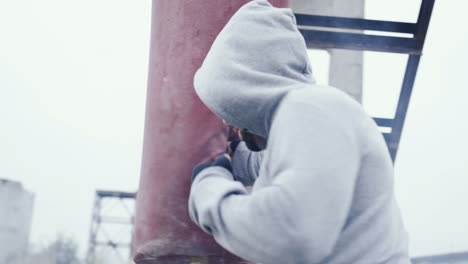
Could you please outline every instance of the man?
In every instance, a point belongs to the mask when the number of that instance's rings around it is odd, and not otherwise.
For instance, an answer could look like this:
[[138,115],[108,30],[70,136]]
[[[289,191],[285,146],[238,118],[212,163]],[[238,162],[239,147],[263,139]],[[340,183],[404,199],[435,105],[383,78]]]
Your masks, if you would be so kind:
[[[217,115],[242,131],[247,137],[249,147],[254,150],[265,149],[261,152],[250,152],[242,142],[235,151],[233,166],[228,159],[221,157],[211,164],[201,164],[194,169],[189,205],[191,219],[226,249],[249,261],[266,264],[279,263],[380,263],[409,264],[407,237],[394,196],[393,185],[393,168],[384,140],[375,123],[353,99],[335,88],[316,85],[311,73],[304,40],[297,29],[294,16],[290,9],[273,8],[266,0],[256,0],[245,5],[234,15],[216,39],[194,81],[196,91],[201,100]],[[245,189],[249,182],[254,184],[251,194]],[[240,168],[232,173],[232,166]]]

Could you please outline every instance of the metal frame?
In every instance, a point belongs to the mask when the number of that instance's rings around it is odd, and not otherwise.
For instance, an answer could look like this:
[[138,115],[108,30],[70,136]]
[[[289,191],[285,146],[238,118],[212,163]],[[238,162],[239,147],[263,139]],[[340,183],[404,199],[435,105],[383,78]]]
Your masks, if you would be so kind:
[[418,257],[411,259],[411,262],[415,264],[448,264],[453,263],[451,264],[462,263],[467,263],[468,261],[468,252],[456,252],[458,253],[453,253],[445,254],[430,256]]
[[[96,249],[99,247],[110,248],[114,250],[116,255],[121,259],[122,263],[126,263],[131,259],[132,255],[131,244],[132,246],[133,231],[129,235],[130,241],[115,241],[113,235],[106,232],[103,228],[106,224],[130,225],[133,230],[133,220],[134,218],[132,210],[127,207],[123,201],[125,199],[135,200],[137,193],[114,191],[109,191],[97,190],[95,196],[90,232],[88,250],[86,259],[88,264],[94,264],[96,260]],[[126,209],[128,216],[119,216],[103,215],[102,200],[105,199],[110,199],[114,200]],[[129,256],[122,256],[119,251],[119,249],[129,249]],[[105,240],[98,240],[98,234],[102,234]]]
[[[395,160],[411,95],[431,16],[435,0],[422,0],[417,23],[411,23],[374,20],[365,19],[299,14],[295,14],[297,23],[300,31],[304,37],[308,48],[323,49],[346,49],[351,50],[384,52],[408,54],[408,60],[396,111],[394,118],[373,118],[380,127],[391,128],[391,133],[383,133],[393,161]],[[317,27],[335,30],[340,29],[363,31],[366,30],[393,33],[411,34],[411,37],[404,37],[373,35],[362,33],[356,33],[329,31],[313,29],[308,29],[305,27]]]

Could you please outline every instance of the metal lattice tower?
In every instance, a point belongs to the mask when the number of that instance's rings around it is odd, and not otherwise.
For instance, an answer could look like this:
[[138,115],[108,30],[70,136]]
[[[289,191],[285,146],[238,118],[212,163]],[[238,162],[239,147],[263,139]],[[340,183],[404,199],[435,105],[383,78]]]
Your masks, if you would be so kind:
[[133,223],[136,193],[115,191],[109,191],[97,190],[95,196],[89,239],[89,245],[86,259],[88,264],[96,264],[100,263],[101,258],[106,259],[105,263],[128,263],[132,256]]

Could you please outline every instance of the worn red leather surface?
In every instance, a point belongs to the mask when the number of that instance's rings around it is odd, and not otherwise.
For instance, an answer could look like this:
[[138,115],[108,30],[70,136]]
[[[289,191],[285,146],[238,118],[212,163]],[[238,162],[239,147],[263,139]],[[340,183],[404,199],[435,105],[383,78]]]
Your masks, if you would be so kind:
[[[209,160],[224,152],[229,129],[201,103],[196,95],[192,84],[194,74],[201,64],[216,36],[235,11],[249,0],[207,0],[199,1],[177,0],[153,0],[149,71],[147,95],[143,153],[140,183],[137,198],[134,241],[135,259],[137,263],[190,263],[195,256],[210,257],[207,263],[242,263],[241,260],[224,250],[208,235],[202,232],[189,218],[187,205],[190,186],[191,171],[194,165],[200,162]],[[272,4],[283,7],[289,5],[289,0],[272,0]]]

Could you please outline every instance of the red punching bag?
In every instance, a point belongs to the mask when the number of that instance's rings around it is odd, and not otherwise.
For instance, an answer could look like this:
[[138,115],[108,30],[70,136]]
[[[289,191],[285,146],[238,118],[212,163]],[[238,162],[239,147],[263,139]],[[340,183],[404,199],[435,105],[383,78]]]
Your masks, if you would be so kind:
[[[198,259],[204,263],[243,263],[240,259],[221,248],[213,239],[198,228],[190,219],[188,213],[188,201],[191,171],[194,165],[200,162],[209,160],[224,152],[228,131],[222,121],[208,110],[198,98],[193,87],[193,76],[202,63],[214,39],[229,19],[247,0],[205,0],[201,1],[177,0],[153,0],[149,70],[141,177],[137,198],[134,244],[135,258],[136,263],[191,263]],[[289,0],[272,0],[272,4],[278,7],[289,7]]]

